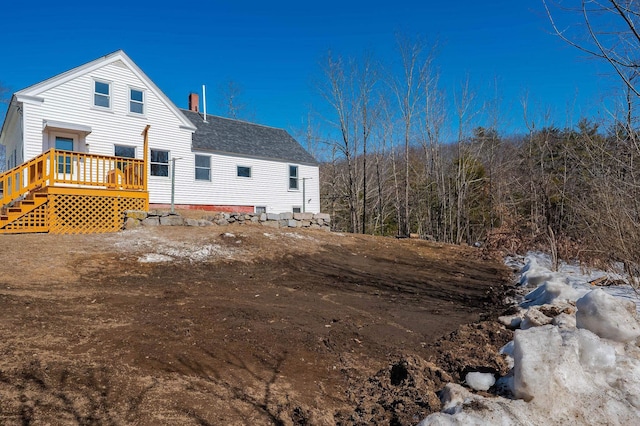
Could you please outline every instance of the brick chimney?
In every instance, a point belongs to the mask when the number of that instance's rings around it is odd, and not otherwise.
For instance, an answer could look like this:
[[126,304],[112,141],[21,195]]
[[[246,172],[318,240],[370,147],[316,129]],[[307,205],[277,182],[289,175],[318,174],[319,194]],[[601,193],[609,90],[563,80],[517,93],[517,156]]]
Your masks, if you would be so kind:
[[195,93],[190,93],[189,96],[188,100],[189,110],[195,112],[199,112],[199,95]]

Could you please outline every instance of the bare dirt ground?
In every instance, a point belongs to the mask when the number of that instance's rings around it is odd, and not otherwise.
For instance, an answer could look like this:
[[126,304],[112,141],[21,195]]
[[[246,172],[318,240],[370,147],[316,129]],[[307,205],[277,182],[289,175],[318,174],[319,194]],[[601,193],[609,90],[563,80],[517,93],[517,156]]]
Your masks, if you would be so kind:
[[499,262],[483,255],[481,250],[420,241],[327,233],[320,231],[288,231],[248,225],[199,228],[177,227],[146,228],[114,234],[81,236],[29,235],[0,236],[0,425],[98,425],[371,424],[412,425],[441,407],[436,393],[448,381],[460,382],[469,368],[486,367],[495,372],[507,369],[495,352],[512,337],[509,331],[490,320],[503,309],[502,300],[510,281],[509,272]]

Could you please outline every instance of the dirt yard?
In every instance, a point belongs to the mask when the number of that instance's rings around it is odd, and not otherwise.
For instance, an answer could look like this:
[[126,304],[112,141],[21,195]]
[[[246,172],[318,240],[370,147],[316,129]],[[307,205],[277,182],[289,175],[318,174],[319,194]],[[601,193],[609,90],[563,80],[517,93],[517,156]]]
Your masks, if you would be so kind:
[[506,369],[495,351],[510,339],[512,334],[492,321],[511,282],[508,270],[478,249],[448,246],[424,241],[335,234],[318,231],[290,231],[249,225],[201,228],[175,227],[146,228],[114,234],[82,236],[27,235],[0,236],[0,425],[294,425],[414,424],[441,406],[435,393],[448,381],[459,382],[468,369],[487,366],[492,372]]

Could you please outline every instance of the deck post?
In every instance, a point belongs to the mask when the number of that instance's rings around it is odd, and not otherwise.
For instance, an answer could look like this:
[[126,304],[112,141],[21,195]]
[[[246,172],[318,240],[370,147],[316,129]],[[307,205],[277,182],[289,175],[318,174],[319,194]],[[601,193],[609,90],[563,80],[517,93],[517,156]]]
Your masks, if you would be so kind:
[[49,152],[50,167],[49,170],[49,186],[54,186],[55,184],[56,172],[55,168],[56,166],[56,162],[55,149],[50,149]]
[[148,167],[149,154],[148,137],[148,132],[151,125],[146,125],[145,129],[143,130],[142,134],[144,138],[143,149],[143,159],[144,165],[143,180],[144,178],[143,187],[143,191],[148,191],[148,178],[149,174]]

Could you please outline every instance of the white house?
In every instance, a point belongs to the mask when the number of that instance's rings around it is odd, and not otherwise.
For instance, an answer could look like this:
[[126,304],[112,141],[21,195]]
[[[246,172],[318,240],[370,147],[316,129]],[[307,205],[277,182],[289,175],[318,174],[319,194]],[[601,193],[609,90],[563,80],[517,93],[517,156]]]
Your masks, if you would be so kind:
[[175,163],[175,207],[228,211],[291,212],[303,211],[315,213],[320,211],[318,162],[284,130],[200,113],[197,95],[189,94],[189,110],[178,109],[123,51],[119,50],[22,90],[13,94],[0,134],[0,143],[6,147],[6,169],[10,169],[52,148],[69,151],[142,159],[144,155],[141,133],[149,124],[148,135],[150,164],[148,182],[150,207],[167,206],[171,201],[171,167]]

